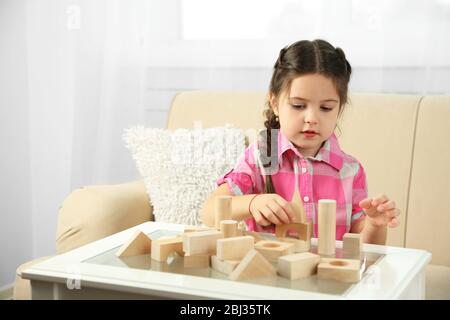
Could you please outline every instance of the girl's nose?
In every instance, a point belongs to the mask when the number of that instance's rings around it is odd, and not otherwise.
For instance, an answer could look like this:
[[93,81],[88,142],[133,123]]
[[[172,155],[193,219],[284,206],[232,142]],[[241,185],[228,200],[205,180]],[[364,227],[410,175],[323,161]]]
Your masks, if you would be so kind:
[[310,110],[307,110],[305,114],[305,123],[316,124],[317,122],[317,117],[314,111]]

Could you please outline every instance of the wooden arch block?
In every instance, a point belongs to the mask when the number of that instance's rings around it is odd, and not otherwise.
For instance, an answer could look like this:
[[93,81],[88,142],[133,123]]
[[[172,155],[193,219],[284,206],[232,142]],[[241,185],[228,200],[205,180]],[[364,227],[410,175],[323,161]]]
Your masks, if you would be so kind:
[[311,221],[307,222],[297,222],[285,224],[276,225],[276,229],[275,233],[277,238],[285,238],[287,235],[288,231],[293,230],[297,233],[298,237],[298,239],[305,241],[310,241],[312,234],[312,232],[313,226]]

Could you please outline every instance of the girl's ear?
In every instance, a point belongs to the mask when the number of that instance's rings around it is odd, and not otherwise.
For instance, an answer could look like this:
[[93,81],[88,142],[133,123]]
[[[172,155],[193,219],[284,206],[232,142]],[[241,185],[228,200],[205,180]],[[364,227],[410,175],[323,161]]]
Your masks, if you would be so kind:
[[278,115],[278,100],[276,96],[271,92],[269,92],[269,100],[270,106],[275,114],[276,115]]

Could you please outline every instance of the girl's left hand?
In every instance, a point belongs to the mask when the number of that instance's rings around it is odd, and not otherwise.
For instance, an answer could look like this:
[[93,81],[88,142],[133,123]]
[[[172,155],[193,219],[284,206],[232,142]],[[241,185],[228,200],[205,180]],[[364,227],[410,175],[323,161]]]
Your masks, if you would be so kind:
[[359,206],[365,211],[367,217],[372,224],[376,226],[388,226],[392,228],[399,226],[399,221],[398,217],[401,211],[396,207],[395,201],[391,200],[385,195],[380,195],[374,198],[367,198],[359,202]]

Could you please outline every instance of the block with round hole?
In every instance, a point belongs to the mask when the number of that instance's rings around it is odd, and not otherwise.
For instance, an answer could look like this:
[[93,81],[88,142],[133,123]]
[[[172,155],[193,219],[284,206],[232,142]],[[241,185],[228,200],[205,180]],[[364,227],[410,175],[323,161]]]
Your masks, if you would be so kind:
[[318,279],[329,279],[343,282],[347,282],[352,283],[357,282],[361,279],[360,268],[360,260],[346,259],[322,258],[318,266]]
[[263,240],[255,243],[255,249],[259,252],[268,260],[272,262],[276,262],[279,257],[287,255],[294,253],[294,244],[286,242],[267,240]]

